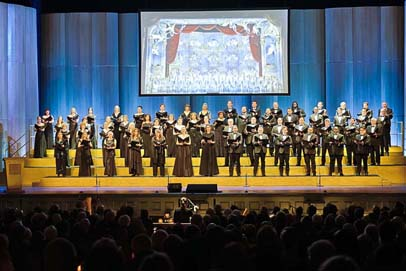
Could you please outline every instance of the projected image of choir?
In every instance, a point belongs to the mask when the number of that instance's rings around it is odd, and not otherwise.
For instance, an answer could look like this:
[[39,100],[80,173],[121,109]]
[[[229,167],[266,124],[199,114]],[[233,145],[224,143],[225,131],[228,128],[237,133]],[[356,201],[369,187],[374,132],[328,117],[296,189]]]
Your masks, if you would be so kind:
[[[139,176],[144,174],[142,159],[149,158],[153,176],[165,176],[166,157],[171,157],[175,159],[172,176],[194,176],[192,158],[199,157],[199,176],[214,176],[219,174],[218,158],[224,158],[224,166],[229,168],[229,176],[241,175],[241,157],[246,157],[247,165],[253,168],[252,176],[266,176],[266,167],[272,166],[279,167],[279,176],[290,176],[290,158],[294,156],[297,167],[301,167],[304,156],[304,174],[316,176],[316,156],[320,157],[320,166],[329,166],[328,174],[344,176],[343,161],[345,156],[347,166],[354,166],[356,175],[368,175],[368,158],[371,165],[380,166],[382,156],[388,156],[391,143],[391,121],[394,113],[384,101],[375,117],[367,102],[364,102],[359,112],[353,117],[345,102],[341,102],[334,112],[334,116],[329,116],[322,102],[317,102],[308,117],[297,101],[292,102],[291,107],[283,111],[277,101],[262,110],[257,101],[252,101],[250,108],[243,105],[239,113],[230,99],[223,109],[217,112],[217,117],[213,118],[207,103],[203,103],[199,112],[194,112],[189,104],[185,105],[181,114],[177,116],[167,111],[165,104],[160,104],[152,119],[151,114],[143,112],[143,108],[140,104],[130,120],[129,115],[122,113],[119,105],[115,105],[112,112],[99,127],[92,107],[88,108],[86,117],[81,118],[73,106],[65,120],[61,115],[55,120],[50,110],[46,109],[33,126],[35,134],[33,158],[47,157],[47,149],[53,149],[56,162],[56,175],[65,177],[70,166],[69,149],[75,150],[73,165],[79,167],[79,176],[91,176],[93,162],[91,149],[97,149],[97,141],[101,142],[101,154],[105,176],[117,176],[116,159],[123,159],[130,175]],[[266,165],[267,156],[273,157],[273,165]]]

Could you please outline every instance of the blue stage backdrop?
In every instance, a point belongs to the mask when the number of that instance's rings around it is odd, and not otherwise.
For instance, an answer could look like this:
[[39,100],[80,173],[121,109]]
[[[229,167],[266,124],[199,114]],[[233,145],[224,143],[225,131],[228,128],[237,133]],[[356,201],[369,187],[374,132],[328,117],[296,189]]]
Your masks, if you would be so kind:
[[93,105],[99,125],[104,117],[111,114],[115,104],[120,104],[123,113],[131,115],[135,112],[137,105],[143,105],[145,113],[153,113],[157,111],[160,103],[165,103],[169,112],[179,115],[186,103],[191,104],[193,111],[200,111],[203,102],[207,102],[212,113],[224,108],[227,100],[232,100],[239,111],[242,105],[250,106],[255,99],[263,109],[272,105],[277,100],[285,111],[296,99],[309,115],[312,108],[319,100],[324,102],[330,114],[334,114],[336,108],[341,101],[346,101],[350,110],[355,113],[360,111],[363,101],[368,101],[376,114],[382,100],[386,100],[395,113],[395,121],[404,121],[404,7],[359,7],[357,8],[335,8],[323,10],[290,10],[290,96],[181,96],[159,97],[139,97],[139,51],[138,14],[94,13],[47,14],[42,16],[41,29],[42,44],[41,59],[40,111],[50,107],[54,115],[67,115],[71,106],[77,107],[81,116],[85,115],[88,107]]
[[[17,5],[0,3],[0,162],[0,172],[3,166],[2,158],[8,156],[8,151],[16,156],[23,155],[29,150],[24,146],[29,140],[29,125],[33,123],[38,113],[37,108],[39,107],[38,86],[37,38],[37,34],[36,21],[37,17],[35,9]],[[19,139],[20,140],[9,149],[8,143],[12,143]]]

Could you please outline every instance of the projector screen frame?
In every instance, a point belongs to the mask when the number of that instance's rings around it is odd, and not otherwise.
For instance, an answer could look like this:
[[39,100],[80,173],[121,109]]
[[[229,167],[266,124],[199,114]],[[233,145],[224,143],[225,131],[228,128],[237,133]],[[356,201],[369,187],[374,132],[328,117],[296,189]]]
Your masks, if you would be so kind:
[[[138,93],[139,97],[151,97],[168,96],[166,97],[175,96],[229,96],[233,95],[238,96],[291,96],[290,81],[290,17],[291,7],[273,7],[271,8],[234,8],[236,9],[231,8],[219,9],[220,8],[212,9],[138,9],[138,41],[139,45],[138,52],[138,63],[139,67],[138,72]],[[142,93],[142,81],[141,79],[143,66],[142,59],[142,35],[141,14],[144,12],[199,12],[222,11],[254,11],[256,10],[260,11],[273,10],[286,10],[287,12],[287,56],[287,93],[248,93],[244,94],[236,93],[195,93],[197,94],[189,93],[181,93],[169,94],[165,93],[153,94],[148,94]]]

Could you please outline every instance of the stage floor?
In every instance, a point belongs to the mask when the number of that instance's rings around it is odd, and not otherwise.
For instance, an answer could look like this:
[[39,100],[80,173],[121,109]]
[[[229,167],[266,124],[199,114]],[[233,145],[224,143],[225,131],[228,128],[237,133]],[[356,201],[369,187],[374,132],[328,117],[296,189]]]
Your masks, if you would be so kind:
[[[94,186],[90,187],[24,187],[22,192],[17,193],[15,194],[34,195],[55,195],[90,194],[94,195],[99,194],[139,195],[170,194],[222,194],[239,195],[250,194],[267,195],[265,194],[275,195],[332,194],[406,194],[406,185],[401,185],[397,186],[314,186],[218,186],[218,193],[186,193],[186,187],[183,187],[181,193],[168,193],[167,186],[139,187],[130,186],[112,187],[98,187]],[[0,187],[0,193],[4,195],[6,194],[6,187]]]

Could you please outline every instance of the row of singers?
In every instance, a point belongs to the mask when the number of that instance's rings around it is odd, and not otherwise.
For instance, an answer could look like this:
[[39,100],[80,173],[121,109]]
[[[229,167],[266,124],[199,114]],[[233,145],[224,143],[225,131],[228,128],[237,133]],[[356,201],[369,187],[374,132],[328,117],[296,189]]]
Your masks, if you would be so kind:
[[[330,160],[330,176],[334,173],[337,162],[338,172],[342,176],[342,160],[344,153],[344,146],[347,146],[347,155],[354,155],[357,175],[361,175],[361,170],[368,176],[368,167],[367,160],[375,141],[374,132],[377,127],[372,126],[369,130],[364,127],[360,127],[357,134],[356,129],[351,137],[341,134],[338,127],[334,127],[323,140],[323,145],[328,149]],[[176,137],[176,155],[174,168],[172,174],[179,177],[186,176],[193,176],[191,138],[184,126]],[[219,173],[215,148],[215,136],[211,125],[207,125],[201,139],[202,151],[199,174],[205,176],[213,176]],[[127,148],[124,161],[129,168],[129,173],[134,176],[143,174],[141,151],[145,146],[142,137],[138,128],[133,128],[127,140]],[[227,155],[229,162],[229,175],[233,177],[234,167],[238,177],[241,173],[240,159],[243,147],[243,136],[238,130],[238,125],[233,125],[232,130],[227,136],[226,140],[227,148]],[[280,176],[283,176],[283,171],[289,177],[289,160],[292,147],[297,144],[288,132],[288,127],[283,126],[279,135],[275,139],[276,156],[279,161]],[[316,175],[315,155],[319,140],[318,135],[314,133],[314,127],[308,127],[300,142],[300,150],[304,155],[306,167],[306,175]],[[157,176],[159,168],[160,176],[165,176],[164,172],[167,142],[161,129],[157,129],[152,139],[152,155],[150,161],[153,168],[153,175]],[[261,163],[261,174],[265,177],[265,157],[270,139],[264,132],[263,126],[259,126],[252,139],[254,149],[253,175],[256,176]],[[78,147],[75,161],[79,166],[79,176],[91,176],[90,166],[93,164],[90,150],[92,145],[88,132],[84,132],[78,142]],[[116,175],[115,156],[115,149],[117,142],[112,131],[109,131],[106,138],[103,142],[103,162],[105,170],[105,175],[112,176]],[[58,175],[65,176],[68,157],[68,141],[60,131],[56,137],[55,154]]]

